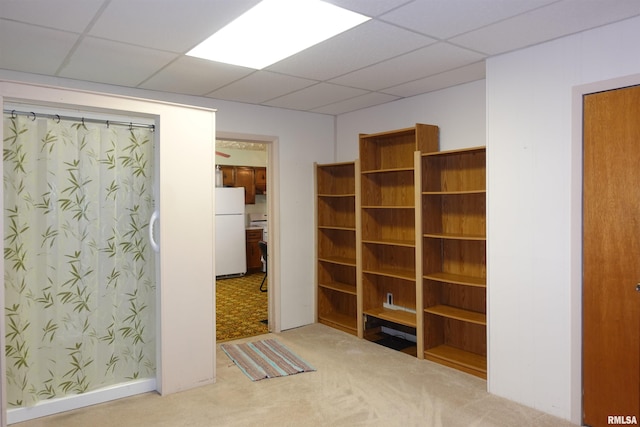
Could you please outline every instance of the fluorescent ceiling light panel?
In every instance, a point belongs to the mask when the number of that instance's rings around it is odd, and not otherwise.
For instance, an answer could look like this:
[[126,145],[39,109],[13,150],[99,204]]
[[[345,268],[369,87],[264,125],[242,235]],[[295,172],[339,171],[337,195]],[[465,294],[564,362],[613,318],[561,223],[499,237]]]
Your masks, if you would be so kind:
[[319,0],[264,0],[187,53],[187,55],[225,63],[257,69],[261,69],[369,20],[369,17],[353,12]]

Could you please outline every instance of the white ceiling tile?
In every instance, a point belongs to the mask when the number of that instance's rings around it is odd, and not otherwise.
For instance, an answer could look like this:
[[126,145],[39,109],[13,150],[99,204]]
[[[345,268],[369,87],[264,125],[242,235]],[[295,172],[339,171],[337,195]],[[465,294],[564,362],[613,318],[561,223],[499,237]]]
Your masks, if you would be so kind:
[[341,7],[347,9],[360,13],[367,16],[374,17],[407,3],[411,3],[412,0],[365,0],[367,1],[359,0],[324,0]]
[[90,34],[98,37],[125,42],[135,41],[137,45],[180,53],[186,52],[259,2],[259,0],[153,0],[111,0],[107,8],[91,30]]
[[63,66],[59,75],[65,77],[96,82],[135,87],[152,73],[175,58],[175,55],[110,41],[85,37],[71,57],[68,63]]
[[387,94],[376,92],[370,92],[363,95],[359,96],[311,110],[318,113],[336,115],[389,102],[399,99],[399,97]]
[[375,21],[368,22],[275,64],[266,69],[317,80],[327,80],[404,53],[434,43],[434,40],[394,26]]
[[255,103],[260,103],[295,91],[312,85],[317,83],[317,81],[288,76],[266,71],[257,71],[243,78],[210,93],[207,96],[214,98],[232,100],[240,102]]
[[482,55],[441,42],[389,60],[335,79],[331,80],[332,83],[372,90],[378,90],[408,82],[422,78],[484,59]]
[[54,75],[64,59],[76,42],[78,36],[71,33],[8,21],[0,21],[0,68],[42,74]]
[[485,70],[485,62],[481,61],[476,63],[414,81],[385,89],[384,92],[401,97],[407,97],[442,89],[448,87],[483,79],[486,77]]
[[256,70],[206,60],[193,57],[185,56],[178,59],[138,86],[147,89],[196,95],[205,95],[221,87],[250,74]]
[[533,0],[525,1],[503,0],[430,0],[428,1],[415,1],[402,8],[394,10],[380,17],[384,20],[411,29],[430,36],[445,39],[513,16],[558,0]]
[[640,14],[640,1],[636,0],[564,0],[519,16],[479,29],[451,39],[452,42],[489,54],[497,54],[521,48],[602,25],[632,16]]
[[277,107],[301,110],[310,110],[341,101],[366,93],[366,91],[358,89],[345,87],[326,83],[320,83],[309,87],[275,99],[266,102],[263,104]]
[[79,33],[84,32],[88,25],[92,20],[104,2],[104,0],[3,0],[0,9],[0,17],[51,28]]

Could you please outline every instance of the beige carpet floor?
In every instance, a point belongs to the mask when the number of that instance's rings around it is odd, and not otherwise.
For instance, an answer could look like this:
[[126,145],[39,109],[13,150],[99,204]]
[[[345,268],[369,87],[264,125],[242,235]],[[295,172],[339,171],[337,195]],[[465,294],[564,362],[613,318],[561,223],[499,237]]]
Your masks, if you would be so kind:
[[[488,427],[569,427],[571,423],[487,393],[485,380],[395,351],[319,324],[314,324],[276,334],[268,334],[259,338],[276,338],[318,370],[314,372],[253,382],[240,371],[218,346],[217,359],[217,383],[162,397],[151,393],[19,424],[18,427],[97,427],[118,426],[153,427],[266,426],[304,426],[351,427],[355,426]],[[252,341],[255,337],[240,341]]]

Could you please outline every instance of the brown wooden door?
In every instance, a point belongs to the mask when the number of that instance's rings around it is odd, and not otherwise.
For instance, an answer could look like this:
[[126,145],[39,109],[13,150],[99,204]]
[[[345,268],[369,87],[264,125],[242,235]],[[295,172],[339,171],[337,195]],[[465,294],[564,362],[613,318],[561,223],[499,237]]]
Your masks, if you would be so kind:
[[584,99],[584,121],[583,278],[583,424],[594,427],[633,422],[640,422],[640,292],[636,291],[636,284],[640,283],[640,86],[587,95]]

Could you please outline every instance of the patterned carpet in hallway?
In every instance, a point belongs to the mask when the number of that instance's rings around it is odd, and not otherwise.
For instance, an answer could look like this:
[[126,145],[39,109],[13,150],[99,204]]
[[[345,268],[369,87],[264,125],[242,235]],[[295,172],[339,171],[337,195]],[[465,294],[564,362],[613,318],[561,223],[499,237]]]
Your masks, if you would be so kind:
[[239,278],[219,279],[216,282],[216,336],[217,342],[228,341],[268,333],[268,325],[264,322],[268,316],[268,293],[258,290],[265,273],[254,273]]

